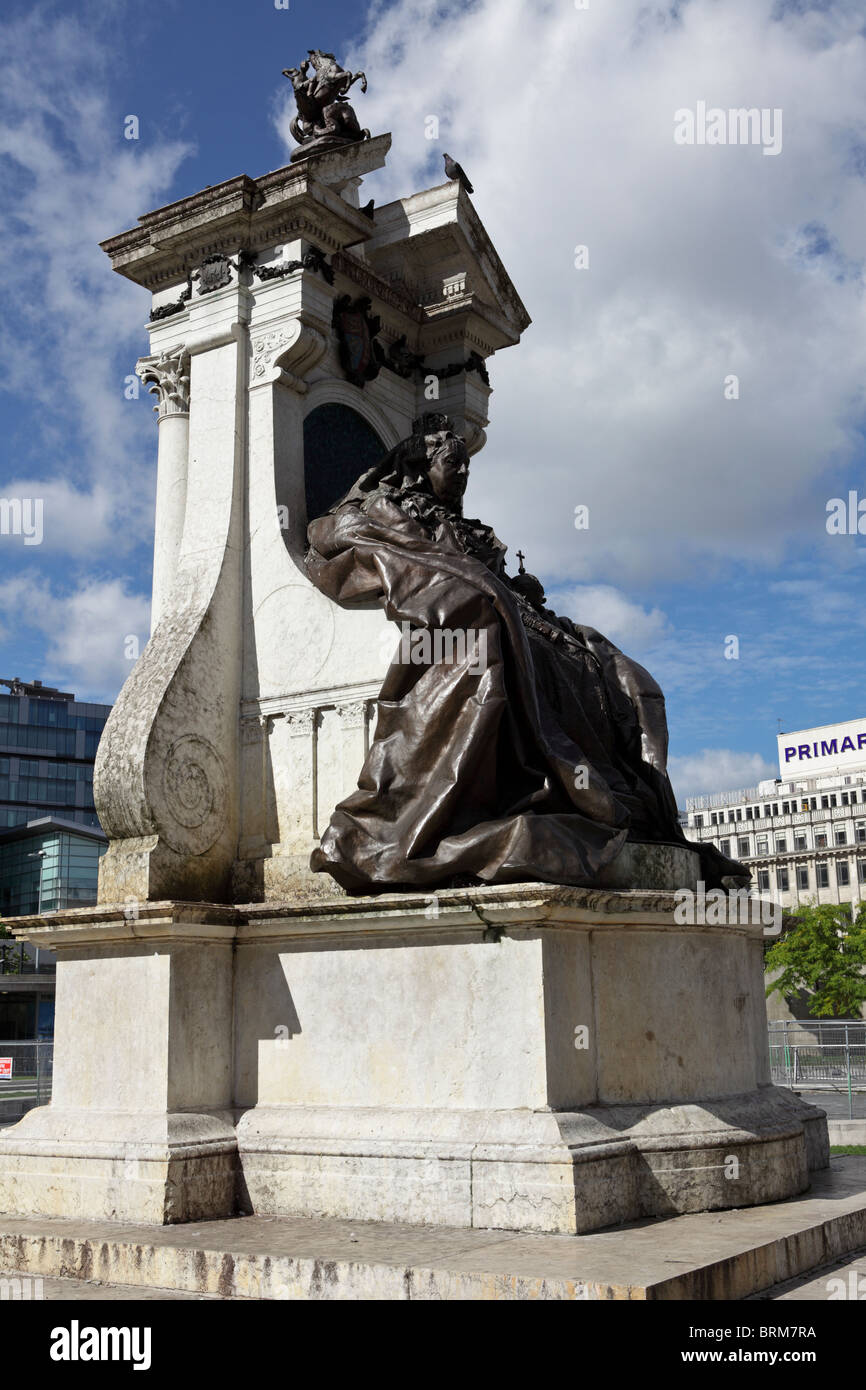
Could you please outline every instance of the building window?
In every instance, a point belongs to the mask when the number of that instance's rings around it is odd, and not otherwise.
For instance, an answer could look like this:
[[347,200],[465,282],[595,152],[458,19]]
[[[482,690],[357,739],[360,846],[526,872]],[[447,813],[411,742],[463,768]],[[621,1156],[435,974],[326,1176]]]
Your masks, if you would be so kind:
[[829,876],[828,865],[825,863],[818,863],[816,866],[816,882],[818,888],[827,888],[829,885]]
[[858,878],[860,883],[866,883],[866,860],[858,860]]
[[849,865],[843,861],[838,861],[836,867],[837,884],[840,886],[848,886],[850,882]]
[[752,808],[747,806],[746,811],[746,819],[749,820],[753,819]]
[[844,791],[841,795],[841,804],[846,807],[849,803],[848,793]]
[[829,797],[824,794],[821,798],[821,805],[822,809],[829,809]]
[[828,842],[828,837],[826,831],[817,831],[815,836],[816,848],[820,849],[827,848]]
[[769,851],[769,846],[768,837],[765,835],[756,836],[756,853],[759,855],[766,855]]
[[860,821],[855,824],[855,839],[857,843],[866,843],[866,822]]
[[788,868],[781,867],[776,870],[776,877],[777,887],[780,892],[787,892],[789,888],[789,879]]
[[794,847],[796,851],[802,851],[807,849],[807,838],[805,832],[796,832],[794,838]]
[[694,819],[694,826],[697,828],[703,828],[703,815],[696,815]]
[[738,840],[738,856],[743,857],[748,856],[750,852],[750,843],[748,837],[740,837]]
[[[770,888],[770,877],[769,870],[765,869],[758,870],[757,878],[759,891],[768,892]],[[864,869],[866,869],[866,862],[864,862]]]
[[840,827],[836,827],[835,832],[835,845],[845,845],[847,842],[847,835],[845,825]]
[[804,865],[796,868],[796,878],[798,890],[807,890],[809,887],[809,875],[808,868]]
[[775,852],[778,854],[787,852],[787,837],[783,835],[777,835],[775,841]]
[[722,839],[719,843],[720,852],[724,855],[730,857],[730,839]]

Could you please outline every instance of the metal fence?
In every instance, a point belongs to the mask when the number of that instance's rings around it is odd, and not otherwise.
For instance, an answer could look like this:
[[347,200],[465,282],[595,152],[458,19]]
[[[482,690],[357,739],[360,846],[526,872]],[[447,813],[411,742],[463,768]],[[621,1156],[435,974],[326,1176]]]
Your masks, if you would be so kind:
[[799,1021],[791,1020],[775,1021],[768,1023],[772,1082],[800,1092],[815,1091],[831,1098],[837,1096],[842,1103],[829,1106],[828,1112],[851,1118],[866,1116],[866,1019],[836,1021],[810,1020]]
[[0,1040],[0,1125],[14,1123],[29,1110],[37,1106],[47,1104],[51,1098],[53,1067],[53,1041],[23,1041],[7,1042]]
[[[797,1091],[821,1093],[820,1104],[833,1116],[866,1117],[866,1020],[820,1021],[783,1020],[769,1022],[769,1043],[771,1074],[774,1083]],[[0,1125],[14,1123],[28,1110],[51,1101],[54,1041],[0,1041]]]

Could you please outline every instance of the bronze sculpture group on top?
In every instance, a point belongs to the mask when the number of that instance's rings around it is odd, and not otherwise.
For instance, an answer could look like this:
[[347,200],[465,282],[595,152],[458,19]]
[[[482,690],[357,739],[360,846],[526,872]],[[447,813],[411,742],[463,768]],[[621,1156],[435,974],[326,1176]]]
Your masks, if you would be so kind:
[[351,73],[343,69],[333,54],[318,50],[309,50],[309,56],[302,61],[299,67],[284,69],[282,74],[292,82],[298,112],[290,123],[290,130],[299,147],[291,155],[292,162],[370,138],[370,131],[361,127],[353,108],[347,99],[347,93],[357,81],[363,93],[367,91],[367,79],[363,72]]

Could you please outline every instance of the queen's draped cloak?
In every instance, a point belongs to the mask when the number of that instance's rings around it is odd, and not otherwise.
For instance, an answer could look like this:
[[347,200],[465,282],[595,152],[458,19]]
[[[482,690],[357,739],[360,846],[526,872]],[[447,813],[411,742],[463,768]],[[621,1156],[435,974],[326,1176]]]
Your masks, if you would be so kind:
[[[350,891],[442,887],[465,876],[493,884],[528,880],[591,886],[628,840],[686,845],[666,769],[667,728],[663,693],[650,674],[593,628],[561,619],[515,591],[504,569],[505,548],[489,528],[437,500],[422,468],[399,463],[399,448],[371,470],[326,514],[309,524],[306,569],[314,585],[340,605],[377,602],[404,633],[380,692],[375,733],[355,791],[338,805],[310,863]],[[702,845],[702,875],[710,886],[726,875],[744,876],[743,867]],[[451,649],[436,635],[448,632],[468,635]]]

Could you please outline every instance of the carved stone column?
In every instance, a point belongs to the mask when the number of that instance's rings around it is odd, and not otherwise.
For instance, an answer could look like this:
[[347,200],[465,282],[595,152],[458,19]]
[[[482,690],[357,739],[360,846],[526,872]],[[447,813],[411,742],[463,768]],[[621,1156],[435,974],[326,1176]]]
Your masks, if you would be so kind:
[[340,739],[344,795],[350,794],[355,788],[358,774],[365,758],[367,749],[366,731],[367,717],[367,701],[362,699],[338,702],[337,711],[341,726]]
[[189,396],[190,364],[189,353],[183,344],[154,356],[140,359],[135,371],[156,397],[159,429],[151,626],[154,631],[164,610],[177,570],[186,509],[189,445]]
[[238,711],[242,657],[241,582],[243,496],[243,408],[247,369],[245,291],[232,285],[192,315],[186,345],[190,358],[189,460],[186,489],[186,514],[171,601],[115,704],[100,743],[94,773],[94,797],[101,824],[112,842],[100,865],[100,902],[175,898],[221,902],[229,895],[238,830]]

